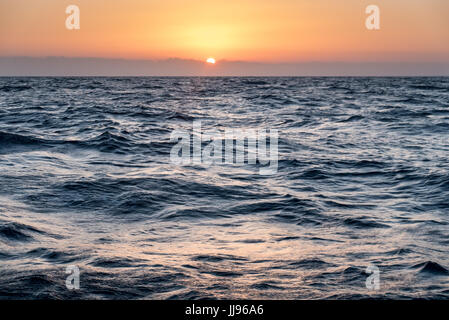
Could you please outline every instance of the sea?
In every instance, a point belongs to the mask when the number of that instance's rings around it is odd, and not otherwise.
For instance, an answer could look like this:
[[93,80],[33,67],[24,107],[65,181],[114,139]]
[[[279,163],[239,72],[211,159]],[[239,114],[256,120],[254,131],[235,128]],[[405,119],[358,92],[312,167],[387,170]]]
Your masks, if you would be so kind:
[[[449,77],[86,77],[2,77],[0,81],[0,299],[406,299],[449,299]],[[192,132],[194,121],[201,121],[203,129],[223,132],[228,129],[278,130],[277,171],[267,175],[260,174],[260,163],[174,163],[170,156],[176,141],[171,140],[174,130]]]

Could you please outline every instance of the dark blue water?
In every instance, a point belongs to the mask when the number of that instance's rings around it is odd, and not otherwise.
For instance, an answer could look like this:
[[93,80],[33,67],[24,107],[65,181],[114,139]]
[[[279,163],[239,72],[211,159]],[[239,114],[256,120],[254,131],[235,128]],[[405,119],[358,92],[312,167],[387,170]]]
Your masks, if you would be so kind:
[[[266,298],[270,299],[361,298],[449,298],[449,78],[0,78],[0,298],[86,298],[127,299]],[[201,120],[205,129],[246,128],[278,129],[279,133],[279,156],[278,173],[268,176],[259,175],[255,165],[175,165],[170,162],[170,133],[176,129],[191,130],[193,120]],[[65,287],[65,268],[74,264],[80,268],[80,290],[70,291]],[[379,268],[380,287],[377,291],[366,287],[368,265]]]

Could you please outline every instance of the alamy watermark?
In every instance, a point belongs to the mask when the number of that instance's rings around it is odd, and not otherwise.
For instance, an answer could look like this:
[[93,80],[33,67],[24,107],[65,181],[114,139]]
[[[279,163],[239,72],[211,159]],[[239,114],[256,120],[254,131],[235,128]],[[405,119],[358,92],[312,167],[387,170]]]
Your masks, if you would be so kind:
[[365,284],[367,289],[372,290],[379,290],[380,288],[380,271],[378,267],[372,264],[366,268],[365,272],[370,275],[366,280]]
[[366,18],[365,25],[368,30],[380,30],[380,10],[378,6],[376,5],[370,5],[366,7],[365,12],[365,13],[370,15]]
[[186,130],[173,130],[169,141],[177,143],[171,148],[170,159],[171,162],[178,165],[204,165],[209,166],[213,164],[233,164],[242,165],[246,163],[252,165],[260,164],[259,174],[264,175],[271,175],[277,173],[278,165],[278,131],[275,129],[268,130],[264,129],[234,129],[226,128],[223,133],[216,130],[207,130],[203,132],[202,128],[201,121],[193,121],[192,133]]
[[65,283],[68,290],[79,290],[80,288],[80,271],[77,265],[71,265],[67,267],[65,273],[68,274]]
[[68,5],[66,9],[65,13],[70,15],[66,18],[65,24],[67,29],[70,30],[79,30],[80,28],[80,10],[78,6],[74,5]]

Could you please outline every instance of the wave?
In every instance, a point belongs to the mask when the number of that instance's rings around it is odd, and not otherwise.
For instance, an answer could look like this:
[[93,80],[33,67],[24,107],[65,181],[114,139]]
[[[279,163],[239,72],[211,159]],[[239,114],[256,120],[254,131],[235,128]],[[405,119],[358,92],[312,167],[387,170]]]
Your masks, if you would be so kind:
[[5,86],[0,86],[0,92],[14,92],[12,93],[19,92],[33,89],[33,87],[25,85],[19,85],[15,86],[3,85]]
[[27,136],[18,134],[14,134],[0,131],[0,147],[4,147],[10,145],[34,145],[45,144],[46,142],[45,140],[37,138],[31,136]]
[[419,269],[419,273],[424,274],[438,275],[442,275],[449,276],[449,270],[437,263],[432,261],[427,261],[413,266],[413,268],[415,268]]
[[13,222],[0,221],[0,237],[7,241],[18,242],[25,242],[34,240],[33,235],[38,234],[44,234],[44,232],[38,229],[31,226],[27,225],[21,223]]

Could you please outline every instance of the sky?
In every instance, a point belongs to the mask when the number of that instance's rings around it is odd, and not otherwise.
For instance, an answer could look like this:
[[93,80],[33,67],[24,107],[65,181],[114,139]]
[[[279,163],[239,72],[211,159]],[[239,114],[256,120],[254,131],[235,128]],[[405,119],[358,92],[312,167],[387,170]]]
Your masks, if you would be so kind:
[[[0,0],[0,57],[66,57],[141,60],[160,60],[173,59],[205,61],[212,56],[219,62],[239,62],[272,64],[336,63],[388,63],[449,64],[449,0],[237,0],[4,0]],[[364,26],[367,15],[364,8],[375,3],[380,9],[380,30],[369,30]],[[80,8],[80,30],[70,30],[66,28],[66,7],[73,4]]]

